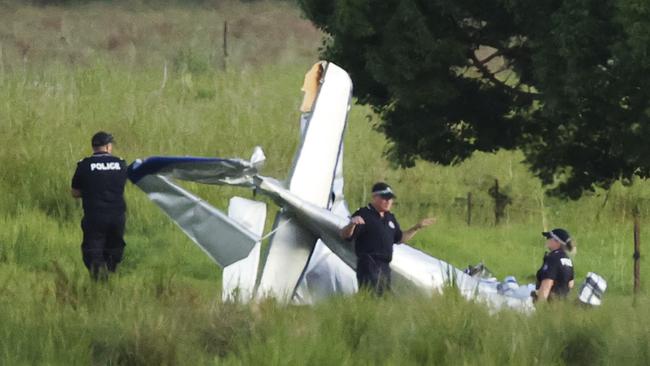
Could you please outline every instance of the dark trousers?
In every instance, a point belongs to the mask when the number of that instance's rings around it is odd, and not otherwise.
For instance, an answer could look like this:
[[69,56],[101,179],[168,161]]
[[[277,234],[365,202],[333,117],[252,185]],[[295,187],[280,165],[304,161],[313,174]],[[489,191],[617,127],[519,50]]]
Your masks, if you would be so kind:
[[82,220],[81,225],[83,232],[82,254],[84,263],[90,272],[92,277],[96,279],[107,272],[115,272],[117,265],[121,262],[125,245],[123,238],[125,226],[125,214],[120,214],[86,214]]
[[382,296],[386,292],[390,291],[391,279],[391,270],[389,265],[390,260],[370,255],[358,255],[356,274],[360,291],[365,289],[372,292],[378,296]]

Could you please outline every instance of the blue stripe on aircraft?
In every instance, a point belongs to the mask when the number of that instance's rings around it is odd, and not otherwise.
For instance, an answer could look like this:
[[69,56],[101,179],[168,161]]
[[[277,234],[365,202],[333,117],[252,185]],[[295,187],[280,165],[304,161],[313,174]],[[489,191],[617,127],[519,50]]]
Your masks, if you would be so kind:
[[228,159],[197,157],[165,157],[153,156],[155,157],[150,157],[142,161],[137,160],[128,166],[128,177],[131,182],[135,184],[146,175],[155,174],[167,167],[171,165],[179,164],[194,163],[202,164],[219,163],[226,161],[233,161]]

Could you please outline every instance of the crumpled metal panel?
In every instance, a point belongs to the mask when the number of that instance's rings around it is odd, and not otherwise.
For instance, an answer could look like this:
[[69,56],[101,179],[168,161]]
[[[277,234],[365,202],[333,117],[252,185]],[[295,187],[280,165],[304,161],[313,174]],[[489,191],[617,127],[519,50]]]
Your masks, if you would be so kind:
[[[329,248],[320,238],[316,244],[311,256],[309,262],[294,296],[294,302],[301,304],[313,304],[335,295],[350,295],[358,292],[358,283],[354,269],[333,252]],[[332,199],[330,203],[330,211],[341,217],[350,217],[350,212],[344,199],[343,156],[343,146],[341,146],[337,163],[332,191]],[[353,242],[348,242],[352,249]]]
[[271,178],[256,175],[255,179],[260,191],[274,199],[304,227],[314,234],[316,238],[321,238],[326,245],[346,263],[354,268],[356,265],[356,256],[354,253],[354,246],[352,242],[341,239],[339,232],[349,221],[349,217],[342,217],[325,208],[320,207],[301,199],[291,192],[283,187],[281,183]]
[[230,265],[248,256],[251,250],[260,239],[260,237],[204,201],[177,185],[167,178],[159,175],[144,175],[136,183],[149,197],[156,204],[207,254],[216,262],[223,267]]
[[444,287],[453,283],[452,279],[459,271],[449,264],[445,262],[430,256],[421,251],[404,244],[393,245],[393,259],[390,264],[393,273],[421,289],[430,292],[441,292]]
[[352,295],[358,291],[356,272],[344,262],[325,245],[323,241],[318,240],[310,259],[308,266],[301,280],[294,297],[294,302],[301,304],[313,304],[335,295]]
[[170,178],[206,184],[222,184],[249,187],[254,187],[252,178],[265,161],[264,153],[260,147],[255,147],[251,160],[211,158],[195,157],[151,157],[144,160],[136,160],[129,168],[128,174],[131,181],[136,184],[144,177],[148,175],[158,175]]
[[[251,300],[254,295],[255,288],[260,256],[260,249],[261,243],[257,242],[247,257],[228,266],[224,267],[222,278],[222,299],[225,301],[235,301],[245,303]],[[239,197],[232,197],[229,204],[228,211],[228,216],[248,229],[252,232],[261,237],[264,229],[266,217],[266,203],[255,201]]]
[[316,236],[286,212],[279,212],[276,218],[274,226],[275,230],[270,239],[270,244],[264,267],[257,290],[257,298],[271,297],[284,302],[290,301],[294,295],[297,286],[317,240]]
[[494,311],[506,308],[514,309],[526,312],[533,311],[534,307],[528,286],[519,286],[511,291],[499,291],[503,284],[495,280],[488,280],[472,277],[448,263],[438,259],[405,244],[394,245],[393,259],[391,263],[391,268],[398,278],[396,290],[401,290],[399,285],[415,285],[419,290],[429,294],[440,293],[446,288],[456,288],[462,296],[469,300],[476,301],[484,304]]

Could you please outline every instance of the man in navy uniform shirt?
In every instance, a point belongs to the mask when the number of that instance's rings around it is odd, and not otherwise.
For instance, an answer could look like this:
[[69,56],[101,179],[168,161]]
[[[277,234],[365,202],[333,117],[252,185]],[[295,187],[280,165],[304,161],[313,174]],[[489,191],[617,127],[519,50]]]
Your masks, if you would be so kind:
[[350,223],[341,230],[341,236],[345,239],[355,239],[355,249],[357,257],[357,278],[360,289],[366,288],[371,290],[380,297],[385,291],[390,290],[391,275],[390,264],[393,252],[393,245],[408,241],[415,235],[417,231],[434,223],[436,218],[424,219],[414,226],[403,233],[395,217],[390,211],[395,195],[390,186],[382,181],[372,186],[372,202],[356,211],[352,216]]
[[83,203],[84,216],[81,223],[83,233],[82,254],[84,263],[94,279],[105,278],[108,272],[114,272],[122,259],[125,243],[123,239],[125,224],[126,205],[123,195],[127,177],[127,166],[124,160],[112,155],[113,141],[113,136],[105,132],[98,132],[92,138],[93,155],[78,162],[76,170],[72,179],[71,193],[74,198],[81,198]]

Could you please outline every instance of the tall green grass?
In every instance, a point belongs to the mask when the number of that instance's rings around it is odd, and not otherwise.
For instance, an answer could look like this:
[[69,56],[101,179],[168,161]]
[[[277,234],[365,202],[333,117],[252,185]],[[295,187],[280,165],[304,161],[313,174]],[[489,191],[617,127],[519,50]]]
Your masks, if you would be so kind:
[[[417,235],[412,244],[459,267],[482,261],[498,276],[515,275],[522,282],[529,281],[541,262],[543,247],[540,232],[544,226],[568,227],[579,243],[576,267],[579,280],[590,270],[602,274],[610,284],[602,309],[582,309],[571,303],[545,307],[529,318],[509,311],[490,316],[485,308],[448,294],[431,298],[335,298],[313,307],[284,307],[272,302],[249,306],[220,303],[220,270],[135,187],[127,186],[128,218],[126,255],[118,275],[105,284],[91,283],[79,256],[81,205],[69,196],[69,185],[76,161],[89,154],[90,135],[103,128],[116,136],[115,152],[128,160],[154,155],[249,156],[255,144],[264,147],[268,159],[264,175],[286,178],[297,143],[301,79],[315,58],[320,35],[287,3],[265,2],[250,4],[225,2],[216,7],[160,7],[98,4],[67,8],[0,5],[0,169],[0,364],[455,364],[549,364],[648,363],[650,313],[646,291],[650,268],[642,262],[642,292],[634,307],[632,297],[632,208],[641,207],[642,239],[648,235],[650,184],[640,180],[629,188],[617,184],[608,192],[598,191],[572,203],[545,197],[541,186],[527,171],[518,152],[479,154],[459,166],[443,167],[421,162],[413,169],[394,169],[382,156],[387,141],[371,128],[376,118],[366,107],[352,106],[345,143],[346,195],[352,209],[365,204],[372,182],[385,179],[397,189],[396,213],[404,227],[427,215],[437,215],[439,223]],[[223,209],[233,194],[251,198],[253,193],[235,188],[187,185],[201,196]],[[512,199],[502,224],[494,226],[493,203],[488,192],[495,179]],[[230,55],[224,70],[219,47],[222,27],[227,18],[232,33]],[[466,226],[466,193],[474,194],[472,226]]]

